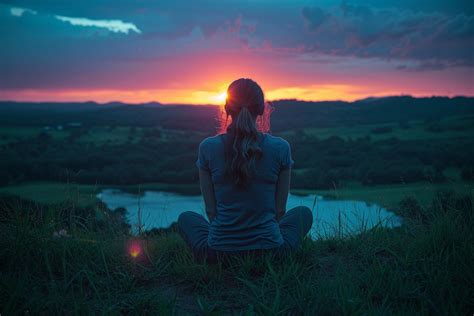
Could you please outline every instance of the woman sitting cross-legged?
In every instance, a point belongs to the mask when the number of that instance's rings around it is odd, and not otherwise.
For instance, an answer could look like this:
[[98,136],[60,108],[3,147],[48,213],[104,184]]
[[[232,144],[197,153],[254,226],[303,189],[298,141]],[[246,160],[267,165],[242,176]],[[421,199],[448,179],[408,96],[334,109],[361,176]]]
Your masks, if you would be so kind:
[[268,133],[270,108],[264,101],[263,91],[254,80],[241,78],[235,81],[228,87],[225,108],[227,116],[231,118],[231,124],[226,118],[222,133],[205,139],[200,144],[196,164],[199,169],[200,184],[208,220],[198,213],[188,211],[181,214],[178,219],[178,231],[187,243],[196,259],[214,262],[221,256],[240,254],[272,252],[277,255],[289,253],[298,248],[303,238],[309,231],[314,221],[309,207],[301,206],[285,211],[290,184],[290,175],[293,162],[289,143],[282,138],[273,136]]

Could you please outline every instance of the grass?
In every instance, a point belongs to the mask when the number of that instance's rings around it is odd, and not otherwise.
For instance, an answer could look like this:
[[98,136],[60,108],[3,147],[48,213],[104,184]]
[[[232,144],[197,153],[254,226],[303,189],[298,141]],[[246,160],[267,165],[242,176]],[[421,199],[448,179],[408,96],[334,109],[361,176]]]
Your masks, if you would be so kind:
[[[329,128],[305,128],[304,132],[308,135],[324,139],[334,136],[338,136],[346,140],[350,138],[355,139],[369,136],[375,140],[385,139],[395,137],[401,140],[414,140],[445,139],[471,138],[474,131],[474,117],[468,116],[451,116],[440,119],[437,123],[429,123],[417,120],[413,120],[406,123],[406,126],[401,126],[397,123],[375,124],[368,124],[353,126],[341,126]],[[159,130],[160,136],[154,135],[155,140],[158,137],[164,141],[171,141],[176,139],[189,138],[193,133],[177,130],[150,128],[134,128],[127,126],[97,126],[93,127],[88,127],[85,133],[78,138],[79,142],[98,145],[109,144],[117,145],[124,144],[129,142],[134,143],[138,142],[145,133],[155,130]],[[0,144],[6,144],[15,140],[36,137],[43,129],[43,127],[26,127],[0,127]],[[60,130],[55,129],[55,126],[51,126],[51,129],[47,133],[55,139],[63,139],[77,130],[67,128]],[[441,128],[443,132],[434,132],[427,130],[430,124],[435,124]],[[386,127],[392,130],[384,133],[374,133],[374,129]],[[283,131],[277,135],[287,137],[294,135],[295,131]],[[201,138],[206,134],[198,133]]]
[[55,140],[62,140],[74,133],[81,131],[81,135],[77,139],[78,142],[86,144],[92,144],[99,146],[106,144],[111,145],[122,145],[128,143],[138,143],[144,135],[151,133],[151,137],[165,141],[172,141],[192,137],[199,139],[207,134],[200,132],[192,132],[177,130],[157,128],[157,127],[148,128],[127,126],[103,126],[83,127],[80,129],[72,128],[65,126],[63,130],[59,130],[54,126],[50,126],[50,130],[45,130],[43,126],[34,127],[18,126],[13,127],[0,127],[0,145],[7,144],[21,139],[25,139],[37,137],[41,132],[45,132]]
[[0,187],[0,194],[13,195],[28,200],[43,204],[55,204],[62,203],[66,201],[74,201],[78,206],[83,207],[94,205],[97,201],[97,195],[103,189],[107,189],[114,188],[135,194],[142,193],[147,190],[160,191],[170,191],[185,194],[200,194],[199,187],[188,185],[173,185],[161,183],[152,183],[132,185],[95,185],[55,182],[41,181],[29,182],[4,187]]
[[[338,136],[345,140],[362,138],[368,136],[375,140],[385,139],[395,137],[401,140],[419,140],[440,139],[463,138],[471,138],[474,131],[473,123],[474,117],[457,116],[440,119],[436,124],[444,130],[441,132],[433,132],[426,129],[430,124],[423,121],[414,120],[407,122],[406,126],[402,127],[397,123],[375,124],[368,124],[353,126],[349,126],[345,127],[341,126],[329,128],[307,128],[303,129],[306,134],[310,136],[314,136],[320,139],[326,139],[332,136]],[[391,131],[383,133],[374,133],[373,130],[377,128],[390,128]],[[284,131],[280,136],[287,137],[294,134],[294,131]]]
[[386,185],[364,186],[356,183],[352,183],[343,188],[339,188],[331,190],[314,190],[298,189],[292,190],[292,193],[303,195],[312,194],[321,195],[326,198],[330,198],[344,200],[353,200],[364,201],[374,203],[386,208],[393,209],[397,208],[399,202],[407,197],[414,196],[424,205],[428,205],[438,191],[447,190],[451,190],[465,195],[469,195],[474,198],[474,183],[456,181],[445,183],[430,183],[426,182],[420,183],[398,184]]
[[38,181],[40,182],[31,182],[3,187],[0,187],[0,193],[17,196],[21,198],[43,204],[54,204],[61,203],[65,201],[72,201],[80,207],[91,205],[97,202],[96,195],[100,192],[100,188],[98,186],[90,185],[70,184],[57,182]]
[[[152,235],[132,236],[109,223],[96,230],[78,218],[65,213],[38,209],[26,211],[20,204],[2,205],[0,249],[1,260],[0,290],[2,301],[0,313],[5,314],[134,314],[179,315],[195,314],[210,315],[280,315],[295,314],[314,315],[435,314],[454,315],[471,314],[474,308],[474,271],[472,264],[474,257],[474,225],[472,200],[456,198],[446,194],[439,196],[424,208],[412,200],[406,200],[401,210],[405,218],[403,226],[392,230],[379,227],[345,239],[337,238],[313,241],[306,239],[298,252],[282,261],[274,260],[268,256],[257,258],[236,258],[227,264],[210,265],[195,262],[182,239],[174,232]],[[137,257],[131,257],[126,250],[131,239],[139,239],[143,250]],[[67,236],[55,238],[53,234],[63,228],[67,228]]]
[[133,142],[137,142],[140,135],[142,131],[138,131],[133,135],[130,133],[131,129],[130,127],[124,127],[120,126],[112,129],[109,127],[95,127],[89,128],[85,134],[78,138],[79,142],[89,143],[93,143],[96,145],[101,145],[106,143],[115,144],[123,144],[129,141]]
[[[20,139],[25,139],[29,138],[36,137],[43,131],[43,127],[21,127],[15,126],[17,127],[0,127],[0,145],[7,144],[13,141]],[[57,140],[66,138],[69,134],[69,131],[52,129],[47,131],[47,132],[52,138]]]

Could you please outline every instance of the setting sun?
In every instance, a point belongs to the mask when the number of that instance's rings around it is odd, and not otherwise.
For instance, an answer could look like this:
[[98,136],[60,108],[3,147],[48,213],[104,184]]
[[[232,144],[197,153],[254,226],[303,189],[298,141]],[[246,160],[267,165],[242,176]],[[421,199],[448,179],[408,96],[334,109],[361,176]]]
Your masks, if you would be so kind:
[[227,92],[225,91],[223,92],[218,94],[215,98],[216,101],[222,103],[224,103],[226,101],[227,97]]

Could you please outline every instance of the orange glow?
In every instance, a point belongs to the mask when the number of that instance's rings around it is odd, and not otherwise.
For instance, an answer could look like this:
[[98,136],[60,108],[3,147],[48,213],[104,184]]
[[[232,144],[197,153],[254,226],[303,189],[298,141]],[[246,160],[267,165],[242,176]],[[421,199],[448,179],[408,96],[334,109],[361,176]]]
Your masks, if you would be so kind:
[[0,91],[0,100],[11,100],[27,102],[36,102],[40,101],[47,102],[75,102],[94,101],[100,103],[104,103],[114,101],[119,101],[132,104],[143,103],[154,101],[167,104],[193,104],[222,105],[226,101],[227,93],[221,88],[218,90],[164,89],[158,90],[134,90],[130,91],[118,90],[62,90],[58,91],[54,90],[26,90],[7,92],[9,91]]
[[128,251],[129,255],[133,258],[137,258],[142,252],[142,248],[139,242],[137,241],[130,241],[128,245]]
[[225,91],[221,93],[220,92],[217,96],[216,94],[215,100],[219,103],[225,103],[225,102],[227,98],[227,92]]
[[[367,87],[338,84],[339,85],[334,84],[332,85],[315,85],[299,87],[285,87],[271,90],[266,93],[266,97],[270,100],[287,99],[296,99],[308,101],[338,100],[351,101],[362,99],[368,96],[372,96],[374,97],[392,95],[400,94],[399,92],[392,90],[385,90],[369,93],[371,94],[366,93],[369,89]],[[416,96],[416,93],[412,94]]]
[[[100,103],[119,101],[132,104],[143,103],[154,101],[166,104],[224,105],[227,95],[225,90],[230,82],[214,84],[215,89],[188,89],[184,88],[149,90],[10,90],[0,91],[0,100],[11,100],[29,102],[49,101],[54,102],[75,102],[94,101]],[[264,90],[266,100],[271,101],[281,99],[296,99],[310,101],[336,100],[353,101],[370,96],[377,97],[392,95],[409,94],[416,97],[433,96],[428,90],[413,88],[409,90],[399,89],[395,87],[379,87],[375,89],[370,85],[326,84],[294,86],[277,86],[261,81],[261,85]],[[446,93],[445,96],[454,96],[454,93]],[[206,88],[213,85],[207,83]]]
[[136,248],[137,249],[131,249],[130,251],[130,255],[134,258],[136,258],[140,253],[140,249]]
[[134,69],[129,76],[117,76],[101,72],[97,80],[82,82],[76,88],[74,79],[72,83],[65,79],[64,88],[55,85],[57,81],[35,88],[13,89],[0,89],[0,100],[7,100],[31,102],[75,102],[94,101],[100,103],[115,101],[133,104],[155,101],[166,104],[201,104],[224,105],[227,86],[237,78],[252,78],[262,87],[267,101],[282,99],[296,99],[308,101],[338,100],[351,101],[371,96],[376,97],[407,94],[419,97],[437,95],[449,96],[462,95],[473,96],[474,92],[472,85],[472,70],[466,67],[432,72],[410,72],[394,70],[383,62],[374,61],[375,65],[369,67],[365,61],[359,62],[355,59],[342,60],[338,58],[328,57],[327,64],[321,62],[311,63],[311,59],[298,59],[285,61],[290,55],[273,51],[271,47],[264,47],[256,50],[250,49],[236,52],[231,49],[216,53],[204,52],[175,54],[162,60],[158,59],[149,62],[133,64]]

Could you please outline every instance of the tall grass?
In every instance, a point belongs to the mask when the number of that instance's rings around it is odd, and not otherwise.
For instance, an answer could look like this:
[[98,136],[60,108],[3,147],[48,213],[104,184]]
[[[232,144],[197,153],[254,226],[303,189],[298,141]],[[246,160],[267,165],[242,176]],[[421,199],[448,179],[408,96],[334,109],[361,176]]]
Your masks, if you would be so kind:
[[[0,246],[1,262],[0,291],[2,315],[26,314],[134,314],[275,315],[300,314],[304,315],[401,314],[424,314],[465,315],[474,312],[474,268],[474,228],[472,199],[444,193],[436,196],[431,205],[421,206],[413,199],[405,199],[398,210],[404,219],[402,227],[390,229],[378,226],[355,236],[334,236],[328,239],[305,240],[300,250],[284,260],[277,260],[269,256],[236,258],[213,266],[195,262],[183,241],[175,232],[131,236],[118,222],[109,220],[107,224],[97,224],[97,218],[75,208],[61,207],[45,208],[15,203],[2,206]],[[134,259],[127,251],[128,241],[140,238],[143,252]],[[66,228],[67,234],[54,234]]]

